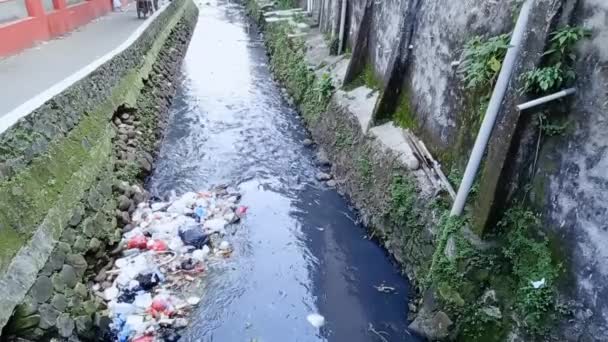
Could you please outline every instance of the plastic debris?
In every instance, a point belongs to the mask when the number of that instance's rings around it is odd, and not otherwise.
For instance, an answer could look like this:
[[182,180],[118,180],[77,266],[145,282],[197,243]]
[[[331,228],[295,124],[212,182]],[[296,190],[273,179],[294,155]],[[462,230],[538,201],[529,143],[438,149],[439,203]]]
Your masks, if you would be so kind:
[[206,233],[201,230],[199,226],[193,226],[187,227],[179,230],[179,235],[183,242],[183,244],[187,245],[192,246],[198,249],[203,248],[204,245],[208,243],[210,237]]
[[121,245],[126,247],[115,261],[113,269],[105,271],[108,275],[92,287],[98,291],[106,289],[97,294],[107,302],[107,313],[111,322],[110,329],[111,340],[129,342],[178,341],[181,337],[178,330],[187,326],[188,322],[186,318],[192,307],[200,303],[201,298],[194,296],[180,297],[181,289],[204,273],[207,262],[229,257],[233,248],[229,241],[223,239],[227,227],[245,215],[247,207],[238,205],[241,196],[222,187],[216,191],[188,192],[179,197],[172,195],[169,201],[141,202],[131,216],[133,229],[123,233]]
[[142,235],[138,235],[140,236],[135,236],[130,239],[127,243],[127,248],[130,249],[146,249],[148,241],[146,237]]
[[321,327],[325,324],[325,317],[317,313],[312,313],[307,316],[307,319],[310,324],[316,328],[320,328]]
[[536,281],[532,281],[531,283],[534,289],[538,289],[544,287],[544,286],[546,282],[545,278],[540,279],[542,280]]

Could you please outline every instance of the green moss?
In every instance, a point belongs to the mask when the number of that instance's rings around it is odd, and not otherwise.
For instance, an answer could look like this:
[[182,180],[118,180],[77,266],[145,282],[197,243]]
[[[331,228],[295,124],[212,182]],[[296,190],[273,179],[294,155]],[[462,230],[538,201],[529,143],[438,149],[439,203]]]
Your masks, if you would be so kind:
[[363,69],[359,75],[351,82],[343,87],[347,91],[363,86],[375,90],[382,90],[382,81],[378,78],[376,76],[371,63],[366,63]]
[[399,97],[398,104],[393,117],[395,123],[401,127],[416,130],[418,126],[416,115],[411,106],[410,100],[407,92],[402,91]]

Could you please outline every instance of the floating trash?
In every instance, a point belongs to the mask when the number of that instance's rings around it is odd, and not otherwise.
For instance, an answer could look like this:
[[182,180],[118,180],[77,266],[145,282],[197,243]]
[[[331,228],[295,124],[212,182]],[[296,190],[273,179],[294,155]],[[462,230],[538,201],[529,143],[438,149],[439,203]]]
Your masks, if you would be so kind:
[[99,282],[112,284],[100,292],[103,287],[99,284],[95,284],[94,288],[98,289],[97,295],[107,302],[107,314],[112,321],[110,334],[115,341],[130,342],[177,341],[180,337],[178,330],[188,325],[187,316],[194,306],[198,305],[201,299],[194,296],[182,298],[177,290],[204,274],[206,261],[217,256],[225,259],[231,255],[232,247],[228,241],[222,240],[226,227],[245,216],[247,207],[237,205],[241,194],[229,193],[225,188],[216,191],[188,192],[167,202],[141,202],[131,217],[134,228],[124,233],[121,241],[122,255],[114,261],[114,267],[106,273],[108,277]]

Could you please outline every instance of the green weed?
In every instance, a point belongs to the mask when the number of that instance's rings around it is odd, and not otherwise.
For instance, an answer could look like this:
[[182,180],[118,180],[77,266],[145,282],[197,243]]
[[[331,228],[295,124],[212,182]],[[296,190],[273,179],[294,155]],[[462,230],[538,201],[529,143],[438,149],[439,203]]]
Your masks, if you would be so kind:
[[509,46],[510,34],[504,34],[487,39],[477,36],[470,40],[465,46],[462,61],[459,68],[459,72],[464,76],[464,80],[468,89],[492,88],[495,81],[502,66],[503,61]]

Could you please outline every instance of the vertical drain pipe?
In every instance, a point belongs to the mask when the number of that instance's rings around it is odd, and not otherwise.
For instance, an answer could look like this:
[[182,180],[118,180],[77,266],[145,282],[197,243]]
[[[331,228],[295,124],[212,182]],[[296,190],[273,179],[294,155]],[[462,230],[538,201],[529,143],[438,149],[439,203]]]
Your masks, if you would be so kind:
[[533,0],[526,0],[522,7],[511,38],[510,47],[508,50],[482,123],[464,174],[451,210],[451,216],[460,216],[464,208],[468,196],[478,170],[487,145],[511,77],[515,62],[520,50],[531,12],[532,4]]
[[342,53],[344,46],[345,27],[347,0],[342,0],[341,9],[340,21],[339,38],[339,42],[337,54],[339,55]]

